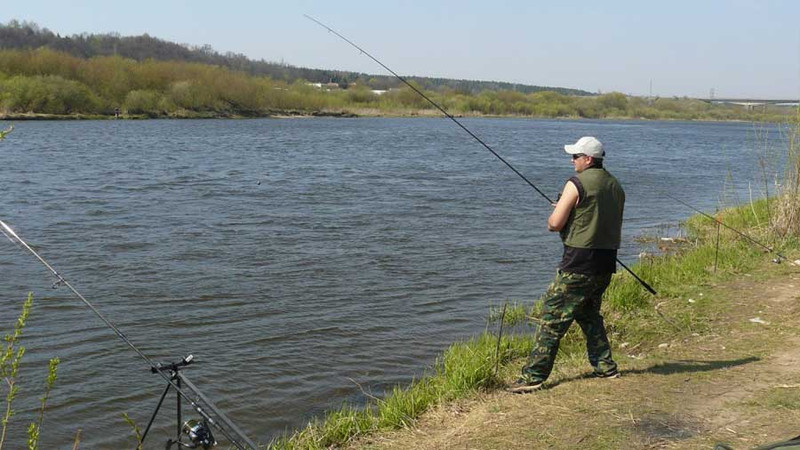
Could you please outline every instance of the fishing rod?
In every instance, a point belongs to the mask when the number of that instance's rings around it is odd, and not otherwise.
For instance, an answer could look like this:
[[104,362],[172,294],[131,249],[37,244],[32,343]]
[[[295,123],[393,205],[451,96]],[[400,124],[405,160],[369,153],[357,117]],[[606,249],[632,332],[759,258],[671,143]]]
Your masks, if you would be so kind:
[[[147,362],[152,372],[161,375],[170,387],[174,388],[179,395],[188,402],[203,419],[207,423],[218,429],[229,441],[232,445],[241,450],[257,450],[256,445],[228,418],[183,375],[176,370],[165,370],[164,366],[154,362],[132,343],[130,339],[81,294],[58,272],[8,225],[0,219],[0,230],[12,243],[20,245],[30,253],[56,277],[53,287],[64,285],[89,308],[124,342],[143,359]],[[202,401],[208,409],[215,413],[224,426],[209,415],[198,402]],[[196,402],[176,380],[180,380],[199,398]],[[238,436],[237,440],[226,427],[230,428]],[[187,364],[191,361],[190,357],[183,359]],[[166,375],[166,371],[170,372],[174,376]],[[244,443],[239,442],[240,438]]]
[[[551,205],[556,203],[550,198],[532,182],[514,167],[487,144],[447,111],[417,88],[406,79],[395,72],[376,58],[356,44],[333,29],[316,19],[304,13],[304,17],[316,23],[344,41],[368,57],[410,88],[433,106],[483,146],[531,187],[547,201]],[[617,258],[616,261],[629,273],[649,292],[654,295],[657,295],[656,291]]]
[[730,230],[752,243],[766,250],[771,253],[775,254],[778,258],[775,259],[775,262],[779,262],[781,258],[788,261],[788,258],[772,248],[758,241],[747,234],[736,229],[726,224],[720,220],[708,214],[686,202],[663,191],[658,191],[663,195],[681,204],[706,217],[717,223],[717,224]]

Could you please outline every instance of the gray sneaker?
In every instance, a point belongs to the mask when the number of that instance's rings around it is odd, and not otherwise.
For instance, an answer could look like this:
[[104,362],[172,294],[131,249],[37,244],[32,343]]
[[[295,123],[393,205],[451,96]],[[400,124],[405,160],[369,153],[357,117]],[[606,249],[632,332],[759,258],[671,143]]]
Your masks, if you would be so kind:
[[621,377],[621,375],[619,371],[615,369],[615,370],[605,373],[594,372],[593,371],[592,376],[596,378],[611,379],[616,379]]
[[507,392],[518,394],[524,394],[536,391],[541,389],[544,383],[542,382],[531,383],[523,379],[519,379],[506,388]]

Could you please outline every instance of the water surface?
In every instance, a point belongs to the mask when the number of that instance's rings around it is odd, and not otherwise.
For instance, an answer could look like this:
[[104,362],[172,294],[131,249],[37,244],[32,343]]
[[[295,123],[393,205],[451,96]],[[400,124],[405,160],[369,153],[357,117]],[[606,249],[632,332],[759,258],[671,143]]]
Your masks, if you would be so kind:
[[[550,281],[560,254],[559,239],[544,228],[550,208],[536,192],[447,119],[290,119],[268,120],[24,122],[0,146],[0,218],[8,222],[145,353],[156,361],[174,361],[191,352],[199,362],[185,373],[256,441],[265,441],[347,401],[361,403],[366,398],[357,384],[376,394],[420,375],[451,342],[482,332],[489,305],[508,300],[534,301]],[[723,193],[728,203],[765,193],[759,158],[782,145],[778,130],[747,124],[479,119],[463,119],[464,123],[553,199],[573,170],[562,145],[594,134],[607,145],[607,167],[624,183],[628,198],[621,260],[633,263],[639,251],[632,237],[687,218],[692,212],[657,193],[659,188],[712,212]],[[21,439],[45,377],[47,359],[58,355],[62,362],[43,428],[43,448],[70,448],[77,428],[86,449],[132,447],[131,431],[120,415],[126,411],[144,428],[163,388],[163,379],[149,372],[147,365],[65,288],[51,290],[52,276],[28,254],[0,238],[0,325],[10,330],[27,292],[34,291],[36,304],[28,325],[15,439]],[[147,440],[158,449],[174,430],[174,401],[170,396]]]

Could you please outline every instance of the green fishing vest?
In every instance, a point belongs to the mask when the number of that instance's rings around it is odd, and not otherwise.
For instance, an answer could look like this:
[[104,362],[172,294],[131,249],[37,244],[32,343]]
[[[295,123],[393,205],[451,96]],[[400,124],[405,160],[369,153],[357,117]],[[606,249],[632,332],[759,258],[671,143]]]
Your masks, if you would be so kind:
[[616,249],[620,247],[622,221],[625,198],[625,193],[616,178],[602,168],[589,168],[576,175],[583,188],[582,196],[579,203],[571,212],[566,224],[560,233],[564,245],[577,248],[606,249]]

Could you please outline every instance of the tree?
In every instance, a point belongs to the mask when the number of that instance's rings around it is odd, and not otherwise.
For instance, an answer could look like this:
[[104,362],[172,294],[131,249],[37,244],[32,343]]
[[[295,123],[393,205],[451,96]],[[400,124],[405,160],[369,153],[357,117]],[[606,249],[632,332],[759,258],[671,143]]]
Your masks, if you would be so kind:
[[628,101],[627,97],[623,94],[618,92],[613,92],[611,93],[602,95],[597,98],[597,102],[600,107],[605,110],[616,110],[623,113],[627,110]]

